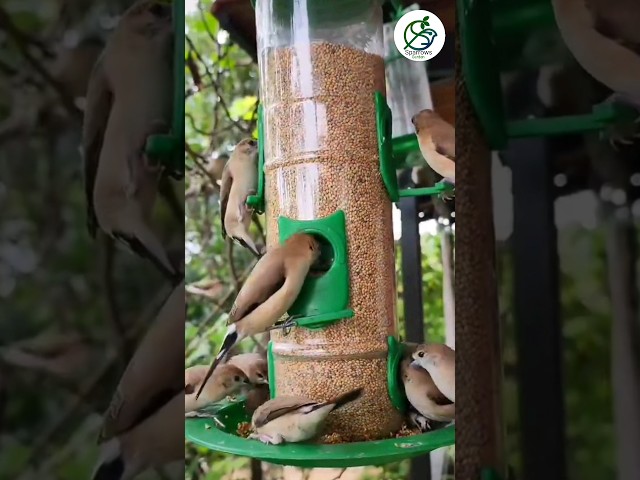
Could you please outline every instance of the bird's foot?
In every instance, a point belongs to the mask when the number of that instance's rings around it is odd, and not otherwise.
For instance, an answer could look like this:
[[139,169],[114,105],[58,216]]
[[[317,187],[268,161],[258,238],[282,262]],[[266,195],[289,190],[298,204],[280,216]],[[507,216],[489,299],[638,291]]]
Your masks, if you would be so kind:
[[249,436],[250,439],[255,439],[265,444],[277,445],[282,444],[284,440],[281,435],[276,435],[272,436],[265,434],[260,434],[254,433]]
[[451,187],[451,188],[437,195],[440,199],[445,201],[449,201],[455,198],[455,182],[446,178],[444,178],[435,184],[438,186],[440,185],[444,186]]
[[296,320],[302,317],[302,315],[289,315],[284,321],[278,322],[271,328],[268,330],[274,330],[281,329],[286,337],[290,332],[293,327],[297,326]]
[[[640,115],[636,115],[632,122],[627,118],[616,123],[601,131],[600,138],[608,142],[613,149],[618,152],[625,146],[631,145],[635,143],[636,139],[640,139]],[[616,104],[634,108],[636,111],[640,111],[640,101],[633,99],[621,94],[614,93],[610,96],[602,103],[606,105]]]

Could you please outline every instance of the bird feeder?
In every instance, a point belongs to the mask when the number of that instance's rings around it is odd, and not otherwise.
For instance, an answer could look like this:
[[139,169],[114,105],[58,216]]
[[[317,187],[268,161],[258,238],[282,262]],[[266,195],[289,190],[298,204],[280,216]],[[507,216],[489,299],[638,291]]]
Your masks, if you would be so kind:
[[177,181],[184,177],[184,104],[185,62],[184,58],[185,44],[184,30],[185,6],[184,0],[173,0],[174,54],[173,58],[174,86],[172,124],[170,133],[162,135],[151,135],[147,141],[146,152],[152,161],[165,167],[166,173]]
[[551,3],[529,0],[523,4],[511,2],[481,2],[470,0],[457,0],[457,8],[461,34],[462,68],[467,88],[475,111],[480,121],[489,144],[495,150],[503,148],[509,138],[538,137],[600,131],[620,121],[626,122],[634,118],[633,109],[615,104],[604,104],[596,105],[590,114],[507,121],[504,109],[500,80],[501,67],[499,54],[534,29],[555,25]]
[[[258,122],[260,175],[258,192],[248,202],[266,213],[268,246],[280,245],[292,235],[303,232],[312,235],[320,242],[322,271],[311,271],[288,314],[296,318],[293,330],[273,330],[268,351],[271,396],[301,395],[321,401],[359,387],[365,388],[361,399],[332,413],[328,420],[323,444],[266,445],[237,436],[238,423],[251,420],[241,402],[215,407],[216,421],[201,419],[186,422],[186,436],[193,442],[218,451],[257,458],[272,463],[308,467],[344,467],[362,465],[378,465],[420,455],[454,442],[454,427],[405,438],[393,438],[404,422],[406,399],[398,373],[403,350],[397,339],[396,293],[392,205],[403,194],[398,188],[393,159],[392,118],[386,99],[382,11],[381,0],[257,0],[256,10],[261,99]],[[440,193],[444,189],[437,187],[428,190],[430,195]]]

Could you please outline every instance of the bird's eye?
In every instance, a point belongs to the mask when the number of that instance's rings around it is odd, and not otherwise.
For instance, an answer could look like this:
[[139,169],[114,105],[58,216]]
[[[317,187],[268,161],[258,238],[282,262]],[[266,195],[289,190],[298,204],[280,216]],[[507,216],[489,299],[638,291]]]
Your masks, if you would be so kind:
[[424,352],[419,352],[418,355],[421,359],[422,358],[424,357]]
[[262,378],[260,379],[264,378],[263,374],[259,373],[257,374],[258,378]]
[[241,380],[239,376],[235,376],[234,379],[237,383],[238,382]]
[[255,140],[251,140],[248,142],[251,147],[253,147],[257,146],[257,142]]

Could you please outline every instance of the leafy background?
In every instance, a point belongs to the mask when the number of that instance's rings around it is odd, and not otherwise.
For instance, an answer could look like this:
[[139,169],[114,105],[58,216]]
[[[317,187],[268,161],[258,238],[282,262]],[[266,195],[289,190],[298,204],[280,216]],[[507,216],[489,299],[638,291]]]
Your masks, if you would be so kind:
[[[83,103],[89,72],[120,13],[133,2],[126,0],[53,0],[49,1],[1,0],[0,5],[0,265],[0,479],[51,479],[90,478],[98,452],[96,442],[102,416],[135,346],[169,292],[165,281],[149,263],[121,251],[102,239],[92,241],[86,229],[84,188],[79,150]],[[161,199],[153,216],[163,240],[174,254],[183,255],[182,212],[178,217]],[[178,183],[172,186],[180,204],[184,186]],[[152,472],[140,478],[168,478]]]

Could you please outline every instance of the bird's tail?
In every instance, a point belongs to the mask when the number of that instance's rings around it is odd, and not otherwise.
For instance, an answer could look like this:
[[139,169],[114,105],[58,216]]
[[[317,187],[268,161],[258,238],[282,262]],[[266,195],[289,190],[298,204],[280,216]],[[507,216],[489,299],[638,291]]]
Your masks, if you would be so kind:
[[97,466],[92,477],[92,480],[118,480],[122,479],[125,472],[125,463],[121,453],[118,439],[112,439],[112,440],[104,444],[100,458]]
[[249,250],[256,258],[260,258],[262,255],[253,241],[248,234],[243,234],[240,236],[236,236],[238,235],[232,237],[234,241],[236,241],[245,248]]
[[213,361],[203,380],[197,393],[196,394],[195,399],[197,400],[204,388],[204,387],[216,368],[226,356],[231,348],[241,339],[237,331],[235,324],[232,324],[229,329],[224,339],[219,352]]
[[349,403],[358,399],[361,395],[363,391],[363,388],[358,388],[353,390],[346,393],[340,395],[323,403],[328,404],[335,404],[333,411]]

